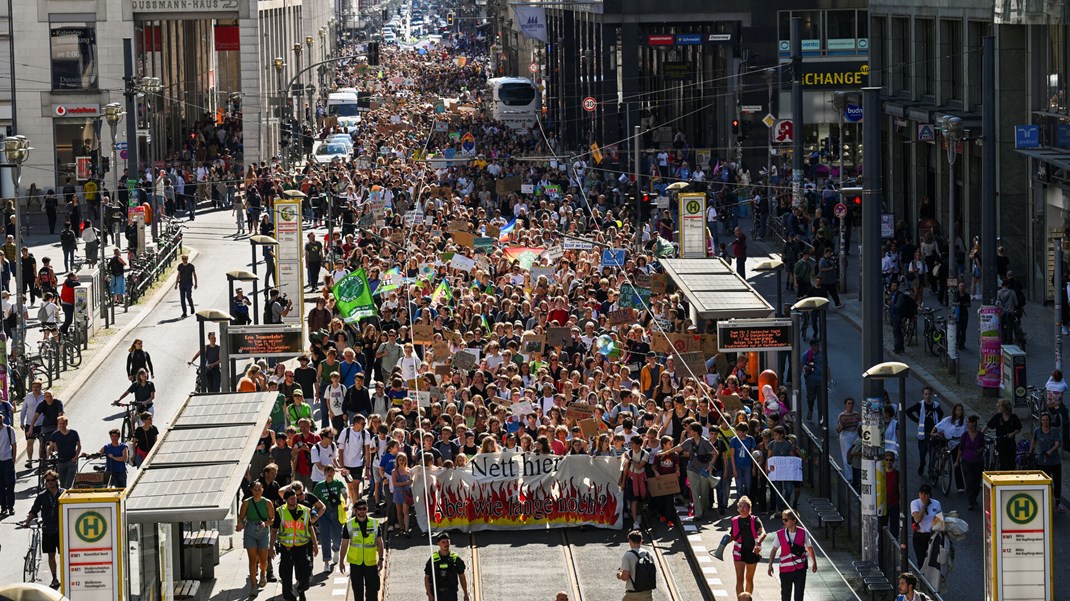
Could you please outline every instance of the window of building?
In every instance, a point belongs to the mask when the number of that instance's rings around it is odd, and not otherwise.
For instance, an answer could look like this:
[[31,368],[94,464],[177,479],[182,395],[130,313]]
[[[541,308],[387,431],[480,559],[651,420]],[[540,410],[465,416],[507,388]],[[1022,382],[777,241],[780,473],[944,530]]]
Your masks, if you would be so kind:
[[989,23],[980,21],[969,21],[968,26],[967,81],[967,110],[974,111],[980,111],[982,82],[982,58],[980,50],[983,38],[988,35],[990,30]]
[[909,47],[909,19],[902,17],[893,17],[891,24],[891,37],[890,52],[886,55],[889,57],[885,69],[891,80],[890,92],[899,95],[909,95],[910,88],[908,79],[909,71],[909,61],[905,59],[910,56]]
[[56,118],[52,119],[54,130],[54,148],[56,163],[56,182],[64,183],[67,177],[71,177],[77,183],[87,178],[99,159],[100,142],[95,125],[97,117],[80,117],[78,118]]
[[98,85],[97,45],[94,23],[52,23],[50,27],[52,90],[96,90]]
[[913,64],[916,81],[915,90],[923,96],[932,96],[936,72],[935,58],[933,54],[935,43],[933,21],[929,19],[915,19],[915,30],[914,35],[915,51],[913,59]]
[[869,19],[867,11],[856,11],[856,35],[859,41],[859,48],[864,50],[864,49],[868,48],[869,36]]
[[1046,73],[1043,73],[1045,94],[1045,102],[1046,110],[1057,112],[1067,112],[1066,87],[1067,67],[1066,58],[1068,49],[1065,28],[1061,27],[1047,27],[1048,37],[1046,62]]
[[886,50],[884,46],[887,42],[885,33],[886,17],[873,17],[873,27],[867,38],[859,38],[866,39],[869,50],[870,80],[870,85],[884,87],[884,93],[889,93],[887,87],[889,79],[885,74],[885,60]]
[[826,48],[830,51],[855,51],[857,42],[855,17],[857,13],[853,10],[827,10],[826,15]]
[[940,23],[941,30],[940,35],[941,87],[940,94],[944,102],[952,101],[961,103],[963,95],[962,82],[964,51],[962,32],[962,21],[953,19],[943,19]]

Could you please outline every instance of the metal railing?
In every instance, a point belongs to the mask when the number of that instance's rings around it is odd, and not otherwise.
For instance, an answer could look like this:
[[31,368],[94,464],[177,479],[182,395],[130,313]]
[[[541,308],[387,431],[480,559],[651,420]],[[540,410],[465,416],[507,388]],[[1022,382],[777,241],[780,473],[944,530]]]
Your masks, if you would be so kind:
[[[892,533],[887,526],[883,526],[880,541],[878,565],[886,577],[894,584],[898,577],[900,566],[900,542]],[[923,573],[912,560],[908,559],[910,569],[918,577],[918,584],[917,589],[922,591],[934,601],[944,601],[938,590],[938,586],[928,580]],[[907,548],[908,555],[911,550]]]
[[166,228],[159,245],[153,252],[144,254],[141,258],[135,259],[128,276],[125,306],[127,310],[130,304],[136,303],[145,293],[175,261],[183,251],[182,231]]

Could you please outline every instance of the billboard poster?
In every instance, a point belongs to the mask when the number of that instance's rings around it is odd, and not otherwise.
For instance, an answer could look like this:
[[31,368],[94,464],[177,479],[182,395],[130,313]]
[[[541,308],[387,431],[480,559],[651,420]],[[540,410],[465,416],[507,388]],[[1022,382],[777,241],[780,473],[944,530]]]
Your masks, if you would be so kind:
[[977,385],[986,388],[999,388],[1001,379],[1002,342],[1001,335],[1001,309],[993,305],[985,305],[980,308],[978,313],[979,317],[980,342],[979,347],[979,365],[977,375]]
[[420,528],[428,530],[428,515],[435,531],[455,529],[467,532],[482,530],[528,530],[580,526],[584,525],[609,529],[620,529],[622,525],[623,493],[620,483],[623,464],[620,458],[580,455],[550,456],[527,453],[478,454],[466,467],[424,473],[421,467],[413,470],[413,490],[416,515]]

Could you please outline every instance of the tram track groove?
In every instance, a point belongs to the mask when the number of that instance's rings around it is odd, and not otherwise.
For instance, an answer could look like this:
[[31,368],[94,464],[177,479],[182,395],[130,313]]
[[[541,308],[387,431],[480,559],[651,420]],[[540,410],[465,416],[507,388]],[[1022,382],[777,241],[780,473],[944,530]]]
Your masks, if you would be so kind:
[[579,583],[579,576],[575,561],[575,557],[572,551],[572,546],[568,538],[567,529],[560,529],[562,543],[562,551],[568,576],[570,587],[572,591],[571,599],[578,601],[583,601],[582,590]]
[[476,540],[476,533],[469,533],[470,557],[470,562],[472,570],[472,577],[469,586],[471,594],[470,601],[482,601],[482,592],[481,571],[479,563],[479,557],[478,546]]
[[664,579],[669,595],[670,601],[683,601],[676,583],[675,578],[664,555],[662,550],[658,545],[657,540],[654,536],[653,529],[648,529],[645,533],[649,540],[654,555],[659,567],[659,571],[664,575]]

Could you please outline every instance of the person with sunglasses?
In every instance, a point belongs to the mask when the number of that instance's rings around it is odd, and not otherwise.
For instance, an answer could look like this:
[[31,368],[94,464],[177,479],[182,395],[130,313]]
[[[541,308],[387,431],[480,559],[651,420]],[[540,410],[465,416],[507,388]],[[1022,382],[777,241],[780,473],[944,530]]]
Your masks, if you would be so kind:
[[64,491],[59,484],[59,474],[53,470],[48,470],[45,474],[45,490],[38,494],[22,526],[26,526],[40,515],[41,520],[42,552],[48,555],[49,568],[52,575],[51,588],[58,589],[60,585],[57,575],[57,554],[59,547],[59,515],[60,509],[59,498]]
[[803,528],[799,527],[798,518],[793,510],[787,509],[782,512],[781,517],[784,527],[775,533],[773,545],[770,552],[768,568],[768,576],[773,577],[773,560],[780,554],[780,572],[782,601],[790,601],[794,589],[794,601],[803,601],[807,567],[807,554],[813,572],[817,572],[817,564],[810,534]]
[[340,554],[344,559],[339,562],[339,571],[344,574],[348,563],[354,601],[377,601],[381,584],[380,573],[384,564],[382,560],[385,552],[384,536],[378,520],[368,516],[368,502],[364,498],[354,502],[352,517],[343,525]]

